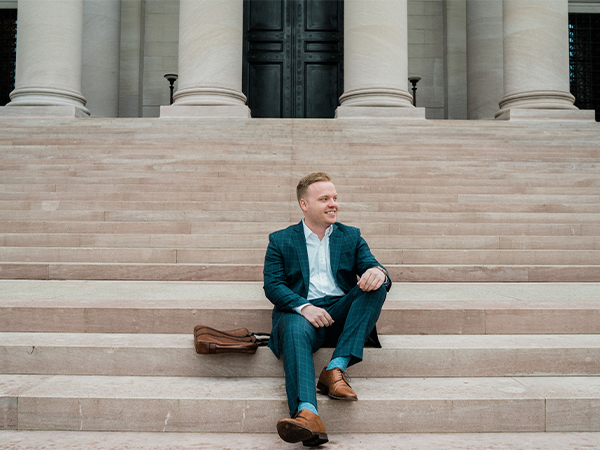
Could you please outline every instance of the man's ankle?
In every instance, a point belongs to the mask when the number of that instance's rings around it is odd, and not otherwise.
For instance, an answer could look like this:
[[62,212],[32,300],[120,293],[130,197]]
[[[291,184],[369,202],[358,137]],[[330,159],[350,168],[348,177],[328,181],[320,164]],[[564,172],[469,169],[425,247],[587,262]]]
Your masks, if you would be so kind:
[[350,357],[337,357],[332,359],[326,369],[326,370],[330,370],[336,368],[338,368],[345,372],[348,366],[350,359]]
[[319,415],[317,410],[316,406],[311,403],[307,402],[301,402],[298,407],[298,411],[300,411],[303,409],[305,409],[309,411],[318,416]]

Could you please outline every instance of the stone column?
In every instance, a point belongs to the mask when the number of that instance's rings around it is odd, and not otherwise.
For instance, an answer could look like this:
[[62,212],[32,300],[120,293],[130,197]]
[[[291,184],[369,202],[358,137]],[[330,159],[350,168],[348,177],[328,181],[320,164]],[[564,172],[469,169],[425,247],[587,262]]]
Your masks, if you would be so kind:
[[121,0],[84,0],[84,23],[83,52],[82,85],[82,92],[87,100],[87,106],[93,117],[118,117],[119,113],[120,44]]
[[344,5],[344,93],[340,98],[340,106],[336,111],[336,118],[355,117],[424,117],[424,108],[415,109],[412,104],[412,96],[408,91],[408,47],[407,24],[407,0],[345,0]]
[[468,120],[494,119],[500,101],[504,96],[503,73],[503,35],[502,2],[495,0],[467,0],[467,96]]
[[161,107],[161,117],[197,116],[202,117],[249,117],[250,112],[246,104],[246,98],[242,91],[243,25],[243,0],[180,0],[179,60],[178,89],[174,96],[174,105]]
[[557,116],[553,110],[578,110],[573,104],[574,98],[569,91],[569,51],[568,28],[568,0],[503,0],[504,58],[504,96],[500,103],[500,110],[495,117],[499,119],[507,119],[526,116],[540,118]]
[[12,100],[8,107],[39,107],[34,109],[19,109],[29,115],[37,114],[86,116],[90,113],[85,107],[86,101],[81,92],[83,17],[83,0],[18,0],[18,7],[16,82],[15,90],[10,94]]

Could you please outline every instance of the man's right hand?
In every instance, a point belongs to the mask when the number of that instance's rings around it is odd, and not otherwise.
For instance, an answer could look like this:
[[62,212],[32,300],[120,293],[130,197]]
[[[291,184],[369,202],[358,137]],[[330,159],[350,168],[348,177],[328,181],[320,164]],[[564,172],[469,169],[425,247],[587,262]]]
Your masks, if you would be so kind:
[[323,309],[310,304],[302,308],[301,313],[315,328],[326,327],[331,326],[334,322],[328,312],[324,309]]

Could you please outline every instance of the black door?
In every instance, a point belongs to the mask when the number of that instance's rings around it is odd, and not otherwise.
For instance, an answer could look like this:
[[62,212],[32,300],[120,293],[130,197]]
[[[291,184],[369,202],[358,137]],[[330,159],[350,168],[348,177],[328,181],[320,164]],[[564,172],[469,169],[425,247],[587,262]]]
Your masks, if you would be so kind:
[[333,118],[339,99],[343,92],[343,0],[244,0],[244,50],[243,91],[247,98],[252,117],[269,118]]

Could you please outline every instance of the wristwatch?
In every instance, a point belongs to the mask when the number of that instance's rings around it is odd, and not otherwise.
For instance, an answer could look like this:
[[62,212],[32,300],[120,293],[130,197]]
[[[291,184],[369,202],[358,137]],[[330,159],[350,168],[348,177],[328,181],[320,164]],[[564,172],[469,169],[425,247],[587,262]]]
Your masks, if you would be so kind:
[[386,282],[388,279],[388,273],[386,269],[381,266],[375,266],[376,268],[380,270],[384,273],[386,278],[385,279]]

